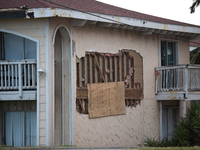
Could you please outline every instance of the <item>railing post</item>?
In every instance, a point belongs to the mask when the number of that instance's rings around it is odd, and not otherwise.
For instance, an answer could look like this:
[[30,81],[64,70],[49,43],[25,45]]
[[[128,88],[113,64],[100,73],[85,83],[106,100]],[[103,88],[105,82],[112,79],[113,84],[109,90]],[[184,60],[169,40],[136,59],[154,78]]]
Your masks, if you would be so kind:
[[187,97],[188,95],[188,65],[186,65],[184,72],[184,85],[185,95],[185,99],[189,98]]
[[18,64],[19,71],[18,69],[19,73],[19,96],[21,100],[23,96],[23,91],[22,78],[22,64]]

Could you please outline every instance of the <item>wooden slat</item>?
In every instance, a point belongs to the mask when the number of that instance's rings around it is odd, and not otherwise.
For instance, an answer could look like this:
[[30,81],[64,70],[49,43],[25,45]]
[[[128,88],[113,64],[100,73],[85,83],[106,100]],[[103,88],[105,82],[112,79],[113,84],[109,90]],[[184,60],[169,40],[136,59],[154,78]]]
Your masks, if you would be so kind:
[[134,58],[132,56],[131,63],[131,67],[133,67],[133,73],[131,77],[131,82],[132,86],[131,86],[133,89],[134,85],[134,72],[135,74],[134,65]]
[[77,95],[77,99],[88,99],[88,91],[87,87],[83,87],[81,88],[77,88],[76,95]]
[[84,108],[83,107],[82,100],[80,99],[78,99],[81,107],[81,113],[84,113]]
[[82,83],[83,87],[85,87],[85,58],[83,58],[85,57],[81,58],[82,68],[82,80],[83,78]]
[[94,118],[107,116],[125,114],[126,112],[125,106],[124,91],[124,82],[110,82],[106,83],[101,83],[89,84],[87,85],[88,89],[88,110],[90,118]]
[[99,64],[97,60],[96,55],[94,55],[96,63],[97,63],[98,67],[104,81],[105,83],[105,79],[103,75]]
[[87,68],[88,74],[87,72],[88,80],[88,84],[91,83],[90,80],[90,55],[88,55],[87,60],[87,64],[88,70]]
[[126,90],[125,88],[125,99],[142,99],[142,89],[131,89],[127,88]]
[[92,56],[92,83],[95,83],[95,65],[94,56]]
[[80,87],[79,80],[80,76],[79,78],[80,71],[79,67],[79,63],[77,63],[77,79],[76,77],[77,81],[76,80],[77,84],[77,87]]
[[117,81],[120,81],[120,56],[118,56],[117,59]]
[[124,77],[124,67],[125,69],[124,64],[124,52],[122,52],[122,60],[121,64],[122,74],[122,80],[123,82],[125,78]]
[[113,74],[112,72],[113,78],[113,82],[115,82],[115,56],[113,56],[112,59],[112,66]]
[[126,54],[126,75],[129,75],[129,68],[130,70],[129,61],[129,57],[128,53],[124,53]]
[[[125,92],[125,99],[141,99],[142,97],[142,89],[127,89],[126,87]],[[79,87],[78,89],[77,87],[76,96],[77,94],[77,99],[88,99],[88,91],[87,87]]]
[[[97,70],[98,82],[99,84],[101,81],[100,74],[100,70],[98,68]],[[101,64],[100,63],[100,54],[98,52],[97,58],[98,64],[97,65]],[[99,67],[100,69],[100,66]]]
[[105,73],[106,66],[105,59],[106,59],[104,54],[103,59],[103,76],[105,77],[105,81],[103,82],[106,82],[106,71]]
[[112,82],[110,80],[111,69],[110,68],[110,57],[107,57],[107,61],[108,67],[107,65],[108,68],[107,69],[109,70],[108,77],[108,82]]

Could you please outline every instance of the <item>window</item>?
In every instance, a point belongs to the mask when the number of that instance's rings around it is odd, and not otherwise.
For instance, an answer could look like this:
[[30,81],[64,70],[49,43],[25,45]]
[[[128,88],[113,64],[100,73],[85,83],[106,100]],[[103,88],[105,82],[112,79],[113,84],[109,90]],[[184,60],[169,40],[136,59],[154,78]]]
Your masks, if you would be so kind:
[[166,41],[161,41],[161,66],[165,66],[176,65],[177,63],[177,53],[176,42]]
[[0,47],[1,53],[1,60],[14,60],[31,59],[36,59],[36,42],[30,40],[16,35],[4,33],[0,33],[1,39],[1,49]]

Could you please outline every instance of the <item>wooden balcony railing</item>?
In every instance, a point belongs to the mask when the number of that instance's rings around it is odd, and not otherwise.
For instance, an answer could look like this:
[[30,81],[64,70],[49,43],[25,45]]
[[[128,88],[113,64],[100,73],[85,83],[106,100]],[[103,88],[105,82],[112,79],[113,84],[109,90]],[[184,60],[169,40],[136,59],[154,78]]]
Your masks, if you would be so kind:
[[190,92],[199,91],[200,93],[200,65],[197,65],[187,64],[185,65],[166,66],[157,67],[155,68],[156,72],[156,94],[158,94],[160,92],[178,91],[182,91],[185,93],[185,97],[187,97],[187,93]]
[[0,70],[1,68],[0,77],[0,90],[3,91],[19,91],[19,96],[22,96],[22,92],[27,89],[32,90],[36,89],[37,85],[37,78],[36,74],[37,70],[36,60],[11,60],[7,61],[2,60],[4,61],[0,61]]

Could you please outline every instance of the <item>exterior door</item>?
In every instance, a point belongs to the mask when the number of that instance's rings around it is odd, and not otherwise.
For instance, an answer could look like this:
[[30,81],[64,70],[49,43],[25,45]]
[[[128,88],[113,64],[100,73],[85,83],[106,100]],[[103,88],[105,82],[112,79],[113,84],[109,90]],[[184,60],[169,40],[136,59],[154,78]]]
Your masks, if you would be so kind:
[[5,126],[4,124],[5,130],[4,132],[5,136],[5,145],[8,146],[13,146],[17,147],[22,146],[36,146],[36,111],[25,111],[27,112],[22,111],[16,112],[5,112]]
[[161,41],[161,66],[167,66],[176,65],[177,63],[176,55],[177,57],[176,52],[176,42]]
[[62,47],[61,42],[62,38],[59,31],[56,33],[55,44],[54,60],[55,70],[55,118],[54,122],[55,127],[54,132],[54,145],[62,145]]
[[169,140],[171,137],[172,134],[173,136],[174,126],[178,121],[179,117],[179,109],[177,108],[163,108],[162,111],[162,137],[167,137]]

